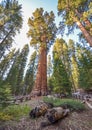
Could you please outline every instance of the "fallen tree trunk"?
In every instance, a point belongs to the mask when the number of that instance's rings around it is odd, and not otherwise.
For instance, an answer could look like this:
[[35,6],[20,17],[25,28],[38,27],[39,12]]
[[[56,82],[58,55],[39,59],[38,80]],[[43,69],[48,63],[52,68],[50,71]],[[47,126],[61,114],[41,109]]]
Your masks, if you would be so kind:
[[55,108],[54,108],[50,110],[49,109],[47,115],[47,119],[48,119],[50,123],[53,123],[60,119],[64,118],[65,117],[69,114],[70,110],[68,109],[64,109],[61,107],[57,107]]
[[31,110],[29,114],[30,118],[34,118],[45,115],[45,114],[47,111],[49,109],[53,107],[53,104],[49,103],[44,103],[40,105]]
[[71,112],[70,111],[69,109],[64,109],[61,107],[57,107],[55,108],[49,109],[47,112],[46,116],[47,120],[46,121],[41,123],[41,127],[44,127],[52,124],[56,122],[61,119],[65,118],[67,116],[69,116],[67,115]]

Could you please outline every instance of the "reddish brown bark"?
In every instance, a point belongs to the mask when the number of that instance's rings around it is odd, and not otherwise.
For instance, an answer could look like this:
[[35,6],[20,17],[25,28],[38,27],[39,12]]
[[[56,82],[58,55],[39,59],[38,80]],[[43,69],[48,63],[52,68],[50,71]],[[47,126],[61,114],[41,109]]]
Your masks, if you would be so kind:
[[[84,23],[85,23],[87,27],[88,25],[91,29],[91,22],[87,19],[89,18],[85,18]],[[75,9],[75,12],[79,19],[82,17],[83,17],[83,13],[79,13],[77,9]]]
[[[89,20],[88,19],[87,17],[84,21],[84,22],[86,26],[84,27],[81,22],[77,19],[75,18],[77,17],[72,17],[82,32],[85,38],[90,45],[91,47],[92,45],[92,36],[90,32],[92,31],[91,24]],[[77,9],[75,9],[75,12],[79,19],[81,18],[83,14],[79,13]],[[90,29],[89,33],[88,30],[87,31],[85,27],[89,27]]]
[[41,87],[40,89],[41,85],[41,78],[42,80],[41,73],[42,68],[41,70],[42,67],[41,62],[42,64],[42,52],[40,50],[39,59],[38,66],[38,70],[36,76],[35,85],[34,86],[31,94],[34,95],[39,95],[37,96],[41,95]]
[[40,96],[41,95],[46,95],[47,93],[47,46],[46,39],[47,41],[46,33],[44,32],[41,37],[40,39],[43,44],[40,46],[40,53],[39,58],[38,69],[36,77],[35,84],[33,88],[32,93],[34,95]]
[[85,38],[90,45],[91,47],[92,45],[92,37],[85,28],[81,23],[81,22],[77,20],[76,23],[82,32]]
[[87,19],[84,21],[87,26],[91,28],[91,22]]
[[38,65],[38,69],[36,77],[35,84],[34,86],[31,94],[34,95],[38,96],[42,95],[46,95],[47,93],[47,56],[46,51],[47,51],[46,47],[46,43],[44,47],[44,45],[42,46],[41,46],[40,50],[39,61]]
[[31,95],[35,95],[39,96],[41,93],[40,89],[41,83],[41,75],[40,77],[41,73],[40,75],[41,70],[41,66],[39,62],[38,67],[39,72],[38,70],[37,74],[34,87],[33,88]]
[[41,93],[42,95],[46,95],[47,93],[47,53],[46,55],[47,51],[46,47],[44,47],[42,51],[43,51],[42,54],[42,80],[41,89]]

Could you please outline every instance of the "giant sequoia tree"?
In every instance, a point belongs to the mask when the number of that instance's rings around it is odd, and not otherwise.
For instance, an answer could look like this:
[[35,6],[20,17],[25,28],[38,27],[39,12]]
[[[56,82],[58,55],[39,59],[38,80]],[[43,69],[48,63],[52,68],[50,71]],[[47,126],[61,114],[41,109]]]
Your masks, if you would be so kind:
[[39,54],[38,71],[36,77],[35,84],[33,88],[32,94],[35,95],[46,95],[47,91],[47,51],[50,46],[53,42],[55,38],[56,30],[56,26],[54,22],[55,18],[54,13],[51,11],[50,13],[46,12],[41,8],[37,8],[33,14],[33,15],[30,19],[29,17],[28,23],[29,27],[28,36],[32,38],[30,42],[31,45],[37,45],[37,46],[39,49]]
[[[91,47],[92,45],[92,0],[58,0],[58,10],[60,15],[62,16],[62,20],[60,24],[60,30],[62,27],[64,31],[65,26],[66,24],[69,30],[69,34],[75,27],[78,27],[81,31],[83,35],[86,40],[90,45]],[[62,30],[61,31],[62,33]]]

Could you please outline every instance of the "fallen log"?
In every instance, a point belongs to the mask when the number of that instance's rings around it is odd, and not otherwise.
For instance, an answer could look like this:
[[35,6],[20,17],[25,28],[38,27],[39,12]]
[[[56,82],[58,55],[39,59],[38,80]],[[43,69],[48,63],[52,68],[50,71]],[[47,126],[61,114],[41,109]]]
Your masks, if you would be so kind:
[[69,114],[70,110],[68,109],[64,109],[61,107],[57,107],[49,110],[48,109],[47,118],[49,121],[49,122],[53,123],[60,119],[64,118],[65,117]]
[[31,110],[29,114],[30,118],[35,118],[40,116],[44,116],[48,109],[49,109],[53,107],[53,104],[49,103],[44,103],[40,105]]
[[65,118],[67,116],[69,116],[67,115],[71,112],[70,111],[69,109],[64,109],[61,107],[55,107],[57,108],[53,108],[47,111],[46,118],[48,119],[46,121],[41,123],[41,127],[44,127],[52,124],[56,122],[61,119]]

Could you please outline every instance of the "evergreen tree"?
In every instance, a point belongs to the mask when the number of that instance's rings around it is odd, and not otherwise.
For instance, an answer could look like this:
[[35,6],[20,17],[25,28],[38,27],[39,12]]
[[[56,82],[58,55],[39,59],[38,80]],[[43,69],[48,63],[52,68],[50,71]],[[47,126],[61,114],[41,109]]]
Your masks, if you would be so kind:
[[2,0],[2,2],[0,4],[0,57],[1,59],[6,50],[7,49],[11,47],[12,43],[14,40],[14,36],[15,36],[18,31],[19,33],[19,31],[22,26],[22,18],[21,9],[21,5],[19,5],[17,0]]
[[5,76],[6,76],[9,69],[13,61],[15,49],[14,49],[9,53],[5,56],[5,57],[0,63],[0,79],[2,79],[3,80]]
[[19,65],[18,61],[17,61],[20,53],[18,49],[15,53],[13,62],[9,72],[5,81],[7,83],[11,86],[11,93],[15,95],[16,90],[16,86],[18,74],[18,65]]
[[80,85],[78,84],[79,74],[78,63],[76,53],[76,47],[73,40],[69,39],[68,46],[69,57],[70,67],[70,78],[72,83],[73,89],[75,92],[78,87]]
[[34,95],[46,95],[47,93],[47,48],[48,50],[50,46],[53,42],[55,38],[56,31],[56,29],[57,31],[56,26],[54,22],[55,18],[54,13],[51,11],[50,13],[46,12],[41,8],[37,9],[36,8],[35,12],[33,12],[33,16],[30,19],[29,17],[28,23],[29,27],[28,36],[30,36],[32,38],[30,42],[31,45],[37,45],[39,49],[39,54],[38,71],[36,77],[35,83],[32,93]]
[[6,107],[6,106],[10,104],[6,101],[9,101],[11,97],[11,91],[10,87],[11,89],[10,85],[6,84],[2,84],[1,86],[0,84],[0,107]]
[[28,68],[26,72],[26,74],[24,78],[24,87],[25,85],[24,91],[25,89],[24,94],[27,94],[31,92],[33,87],[35,78],[35,74],[37,69],[35,68],[37,67],[36,63],[36,59],[37,55],[36,51],[34,51],[30,58],[29,65],[28,63]]
[[19,50],[16,52],[14,61],[10,70],[7,77],[6,82],[8,82],[11,87],[12,93],[12,94],[16,95],[24,93],[23,92],[23,80],[25,68],[27,60],[28,52],[29,52],[29,48],[27,44],[26,44],[22,50],[21,51],[20,53]]
[[79,87],[85,89],[86,90],[91,88],[92,86],[92,77],[91,79],[92,71],[92,50],[88,48],[83,47],[79,45],[78,44],[77,49],[78,60],[79,74]]
[[[59,15],[63,16],[62,17],[62,21],[60,23],[60,30],[62,34],[64,33],[63,30],[64,31],[67,24],[68,29],[68,33],[74,32],[73,31],[74,28],[79,28],[81,31],[83,35],[86,40],[90,45],[91,47],[92,45],[92,22],[91,18],[92,12],[92,1],[90,0],[74,0],[76,1],[72,0],[71,1],[69,0],[58,0],[58,9]],[[62,30],[61,29],[62,27]]]
[[62,43],[65,44],[66,44],[64,40],[62,39],[57,39],[54,45],[53,54],[53,63],[54,61],[53,67],[53,71],[52,80],[54,88],[54,90],[58,92],[69,93],[71,92],[71,83],[69,79],[69,76],[66,69],[66,66],[64,58],[64,53],[62,53],[64,49]]
[[18,78],[17,76],[16,89],[16,94],[22,94],[23,92],[23,78],[26,65],[28,53],[29,52],[29,48],[28,44],[26,44],[23,49],[22,49],[20,54],[18,58],[18,76],[17,74]]

